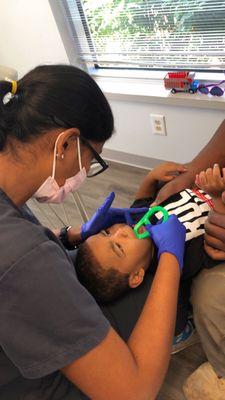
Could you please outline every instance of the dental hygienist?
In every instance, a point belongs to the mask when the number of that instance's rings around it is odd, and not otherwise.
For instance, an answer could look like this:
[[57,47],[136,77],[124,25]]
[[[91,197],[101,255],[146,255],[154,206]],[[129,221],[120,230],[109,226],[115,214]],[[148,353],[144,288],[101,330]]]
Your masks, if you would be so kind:
[[[111,137],[113,130],[113,117],[109,104],[94,80],[86,73],[72,66],[52,65],[37,67],[17,82],[1,81],[0,86],[0,400],[12,400],[70,400],[89,398],[96,400],[146,400],[155,399],[162,383],[168,366],[175,321],[179,281],[183,263],[185,229],[174,216],[164,223],[151,228],[151,235],[158,247],[159,264],[151,290],[139,319],[127,343],[122,340],[104,316],[95,301],[77,279],[73,265],[65,249],[81,241],[116,222],[129,222],[132,210],[112,208],[113,194],[109,196],[91,219],[79,229],[62,230],[59,237],[36,221],[32,221],[29,215],[22,209],[27,200],[34,197],[43,202],[61,203],[69,192],[74,191],[82,184],[87,175],[91,176],[105,170],[107,166],[100,156],[105,141]],[[94,160],[97,169],[90,167]]]

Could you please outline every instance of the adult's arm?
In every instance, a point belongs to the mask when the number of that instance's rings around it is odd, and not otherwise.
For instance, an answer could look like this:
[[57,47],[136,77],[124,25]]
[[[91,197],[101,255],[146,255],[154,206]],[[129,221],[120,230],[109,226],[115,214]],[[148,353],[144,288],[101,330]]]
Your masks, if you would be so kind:
[[214,135],[208,143],[192,161],[186,164],[188,171],[179,176],[172,181],[166,184],[159,192],[156,199],[156,203],[158,204],[167,199],[171,195],[180,191],[188,187],[192,187],[194,185],[196,173],[206,169],[207,167],[212,166],[216,161],[221,167],[225,166],[225,145],[224,147],[225,139],[225,119],[221,124],[217,130]]
[[[71,246],[75,246],[82,242],[81,230],[81,226],[76,226],[78,227],[71,227],[67,232],[68,241]],[[60,229],[54,229],[53,231],[55,235],[59,238],[60,234]]]
[[149,295],[141,315],[136,326],[133,331],[127,344],[125,344],[112,328],[103,342],[84,356],[62,369],[63,374],[93,400],[151,400],[155,399],[165,376],[168,366],[172,339],[174,331],[177,301],[177,296],[180,276],[179,265],[175,257],[171,254],[167,253],[163,253],[160,258],[158,269]]
[[104,341],[97,347],[62,370],[63,374],[94,400],[114,399],[123,400],[151,400],[155,399],[165,376],[169,362],[171,346],[175,323],[177,295],[178,291],[180,272],[183,266],[183,259],[185,239],[185,229],[176,216],[171,216],[163,225],[148,226],[152,238],[158,248],[159,264],[150,293],[140,317],[126,345],[112,329]]
[[178,163],[172,162],[166,162],[159,165],[150,171],[145,177],[141,183],[135,195],[135,200],[141,199],[149,197],[155,197],[155,196],[157,189],[158,183],[159,181],[164,182],[168,182],[174,179],[174,178],[177,174],[184,173],[186,170],[186,166],[183,165]]
[[[115,208],[111,207],[115,197],[115,193],[111,192],[89,220],[80,226],[75,228],[71,227],[66,233],[67,237],[66,240],[70,246],[74,246],[85,240],[89,237],[96,234],[102,230],[107,228],[115,224],[120,223],[125,223],[130,225],[133,223],[132,214],[136,214],[145,212],[149,208]],[[54,234],[58,237],[60,236],[60,229],[54,230]]]

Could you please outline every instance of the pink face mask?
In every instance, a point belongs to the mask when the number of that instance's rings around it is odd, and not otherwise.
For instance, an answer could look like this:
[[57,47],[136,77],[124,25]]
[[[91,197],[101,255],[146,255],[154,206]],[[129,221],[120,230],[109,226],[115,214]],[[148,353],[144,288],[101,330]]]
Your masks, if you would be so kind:
[[60,187],[59,186],[55,179],[56,159],[57,143],[60,137],[64,132],[62,132],[58,137],[55,143],[54,152],[54,158],[53,163],[52,176],[49,176],[35,193],[33,196],[35,198],[40,202],[45,203],[62,203],[68,194],[68,193],[76,191],[84,182],[86,178],[86,170],[84,167],[82,168],[80,148],[80,144],[79,137],[77,137],[78,158],[80,171],[74,176],[67,179],[66,180],[64,185]]

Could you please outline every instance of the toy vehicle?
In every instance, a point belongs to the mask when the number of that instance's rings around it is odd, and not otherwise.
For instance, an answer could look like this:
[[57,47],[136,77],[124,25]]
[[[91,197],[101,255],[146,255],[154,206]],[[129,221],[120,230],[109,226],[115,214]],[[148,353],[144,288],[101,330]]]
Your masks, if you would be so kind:
[[199,81],[194,79],[195,75],[195,73],[194,72],[184,71],[181,71],[177,72],[168,72],[164,79],[164,85],[166,89],[171,90],[172,93],[181,92],[188,92],[192,94],[196,92],[198,88]]

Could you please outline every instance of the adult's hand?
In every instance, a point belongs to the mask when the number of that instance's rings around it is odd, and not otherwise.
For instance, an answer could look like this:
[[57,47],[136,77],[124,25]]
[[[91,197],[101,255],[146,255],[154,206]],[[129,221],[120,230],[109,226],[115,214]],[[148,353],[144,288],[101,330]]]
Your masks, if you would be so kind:
[[189,171],[189,167],[188,167],[188,171],[181,174],[168,183],[163,186],[159,191],[155,200],[154,205],[158,205],[164,201],[173,194],[174,194],[185,189],[185,188],[189,188],[193,187],[195,181],[195,177],[196,175],[194,171],[190,170]]
[[217,212],[213,210],[211,210],[208,215],[208,219],[205,223],[205,250],[210,257],[216,260],[225,260],[225,215]]
[[115,197],[115,193],[111,192],[100,207],[99,207],[90,220],[83,224],[81,228],[81,234],[82,240],[85,240],[89,237],[96,234],[102,230],[106,229],[114,224],[121,223],[125,223],[129,225],[133,225],[132,215],[142,214],[148,211],[148,208],[115,208],[111,207],[112,204]]
[[167,252],[173,254],[177,258],[181,272],[183,268],[183,261],[185,242],[185,238],[186,230],[184,226],[178,219],[176,215],[171,215],[166,222],[161,223],[156,225],[150,225],[146,226],[146,227],[158,249],[158,258],[162,253]]
[[215,163],[218,163],[221,167],[225,167],[225,148],[224,144],[225,136],[225,119],[219,127],[214,135],[206,145],[192,161],[188,165],[188,171],[175,179],[171,182],[165,185],[159,192],[156,200],[157,204],[167,199],[169,196],[186,188],[191,188],[194,184],[195,179],[195,175],[206,168],[211,166]]

